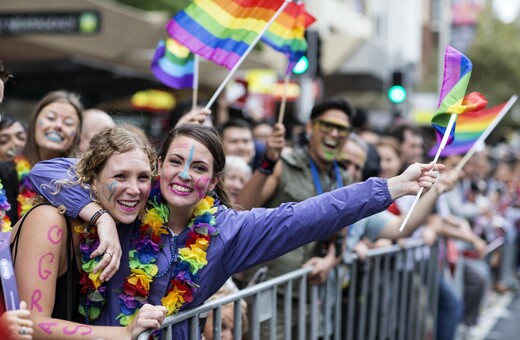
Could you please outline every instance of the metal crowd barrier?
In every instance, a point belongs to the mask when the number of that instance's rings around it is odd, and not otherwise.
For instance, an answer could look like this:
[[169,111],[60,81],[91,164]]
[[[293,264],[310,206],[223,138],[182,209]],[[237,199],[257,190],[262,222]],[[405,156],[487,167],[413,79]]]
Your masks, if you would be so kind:
[[[261,328],[267,329],[269,339],[343,339],[435,339],[435,332],[438,292],[438,280],[437,247],[428,247],[420,240],[410,240],[403,246],[397,245],[368,251],[366,261],[360,261],[355,253],[346,255],[342,264],[337,266],[326,283],[320,286],[308,285],[307,277],[313,268],[303,268],[244,289],[236,293],[214,300],[203,305],[166,318],[163,324],[163,339],[171,339],[171,326],[189,319],[190,340],[199,339],[199,324],[202,316],[213,310],[213,339],[221,339],[222,306],[230,303],[234,303],[234,320],[233,335],[234,339],[260,340]],[[248,302],[247,310],[249,322],[249,329],[245,335],[242,334],[241,313],[241,298]],[[138,340],[144,340],[149,338],[151,331],[141,333]],[[283,332],[277,333],[276,321],[283,322]],[[277,310],[277,299],[284,308]]]

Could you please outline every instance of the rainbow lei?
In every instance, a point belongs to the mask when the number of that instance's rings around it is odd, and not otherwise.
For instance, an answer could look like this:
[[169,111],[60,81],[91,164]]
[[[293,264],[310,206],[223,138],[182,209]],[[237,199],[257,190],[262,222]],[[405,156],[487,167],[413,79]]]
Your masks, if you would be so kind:
[[27,177],[31,169],[31,165],[25,157],[20,155],[14,158],[15,167],[18,175],[19,187],[19,193],[17,197],[18,205],[18,216],[19,218],[29,211],[32,207],[32,199],[36,194],[32,187],[32,186]]
[[[16,200],[19,202],[18,209],[18,216],[21,217],[32,207],[31,198],[35,196],[36,194],[32,188],[32,186],[27,177],[31,168],[30,164],[25,157],[21,156],[14,157],[15,168],[17,172],[19,187],[19,193]],[[1,232],[7,232],[11,230],[11,221],[6,212],[10,210],[11,206],[7,200],[6,193],[0,180],[0,228]]]
[[0,180],[0,219],[1,217],[0,224],[0,232],[7,232],[11,230],[11,222],[9,218],[6,213],[6,212],[10,210],[11,206],[8,201],[6,195],[6,193]]
[[[170,233],[166,225],[169,214],[169,207],[163,202],[160,192],[158,179],[151,191],[147,212],[136,231],[129,254],[129,261],[130,273],[123,283],[119,297],[121,313],[116,317],[123,326],[130,324],[141,307],[147,302],[151,285],[156,276],[168,275],[172,277],[165,297],[161,299],[162,305],[167,308],[167,316],[176,313],[187,302],[192,302],[193,292],[199,287],[194,281],[199,270],[207,264],[206,251],[209,246],[211,236],[218,234],[218,230],[214,227],[217,209],[214,197],[206,196],[196,206],[193,217],[188,225],[189,230],[185,247],[180,249],[178,253],[178,259],[174,258],[171,276],[169,265],[163,273],[159,273],[159,267],[155,264],[160,250],[163,246],[163,239],[161,235]],[[100,259],[90,259],[90,255],[99,243],[95,227],[86,235],[81,226],[76,230],[83,235],[80,248],[82,255],[84,273],[80,281],[82,288],[80,292],[81,296],[80,313],[85,316],[87,311],[89,316],[87,321],[92,321],[98,318],[102,307],[106,300],[106,287],[99,279],[99,275],[92,275],[92,271]],[[172,256],[177,256],[175,247],[173,252]]]
[[80,286],[80,303],[78,309],[79,314],[85,317],[84,321],[87,324],[99,318],[102,308],[106,301],[107,294],[105,285],[99,278],[101,271],[94,273],[93,270],[101,260],[101,256],[96,257],[91,259],[90,256],[94,250],[98,248],[99,244],[99,239],[96,226],[88,226],[88,224],[84,224],[75,226],[74,230],[79,237],[82,266],[83,272],[81,273],[79,282]]

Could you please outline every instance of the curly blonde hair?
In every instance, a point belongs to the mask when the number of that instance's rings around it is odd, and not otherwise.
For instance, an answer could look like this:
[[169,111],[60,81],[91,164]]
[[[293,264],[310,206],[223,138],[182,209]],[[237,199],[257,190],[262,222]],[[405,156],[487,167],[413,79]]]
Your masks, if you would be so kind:
[[[113,155],[128,152],[134,150],[142,150],[148,157],[150,164],[152,176],[155,176],[157,159],[155,151],[152,147],[147,138],[141,136],[134,132],[122,127],[110,127],[102,130],[93,136],[88,147],[83,156],[75,165],[69,169],[70,177],[75,179],[53,180],[50,185],[46,184],[42,185],[42,190],[49,190],[51,194],[55,195],[60,191],[62,187],[70,187],[73,185],[80,185],[88,188],[102,171],[108,159]],[[96,197],[92,196],[95,201]]]
[[91,184],[97,177],[105,165],[108,159],[113,155],[127,152],[138,149],[143,151],[148,156],[153,176],[156,172],[156,154],[154,150],[147,139],[140,136],[134,132],[122,127],[110,127],[102,130],[93,137],[88,147],[83,156],[77,163],[75,169],[75,173],[80,184]]

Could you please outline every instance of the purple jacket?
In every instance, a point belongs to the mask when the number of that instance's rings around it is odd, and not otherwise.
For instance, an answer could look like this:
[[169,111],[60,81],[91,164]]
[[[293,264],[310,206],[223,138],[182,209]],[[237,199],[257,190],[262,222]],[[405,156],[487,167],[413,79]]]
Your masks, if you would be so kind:
[[[309,242],[324,238],[348,225],[387,208],[392,202],[385,179],[372,178],[364,182],[355,184],[313,197],[298,203],[286,203],[276,208],[258,208],[247,211],[235,211],[220,204],[216,217],[216,223],[219,233],[211,239],[207,254],[208,264],[200,271],[196,282],[201,287],[195,292],[193,301],[182,308],[185,309],[201,305],[220,288],[231,275],[282,255]],[[55,205],[64,205],[71,216],[76,217],[78,213],[91,199],[88,192],[78,186],[61,190],[58,195],[51,195],[49,188],[41,185],[50,183],[52,179],[64,178],[68,177],[68,170],[75,161],[68,159],[56,159],[35,164],[28,177],[36,189]],[[128,251],[123,251],[120,269],[108,283],[109,297],[100,318],[94,324],[103,325],[120,325],[115,318],[119,313],[118,291],[129,273],[129,267],[123,264],[128,263]],[[154,279],[150,293],[149,304],[159,305],[161,298],[165,295],[170,278],[168,274],[160,278]],[[161,274],[171,258],[170,245],[174,236],[163,234],[164,244],[156,262]],[[117,225],[122,248],[126,250],[130,249],[131,239],[137,223],[133,225]],[[173,326],[173,339],[188,339],[188,325],[186,321]],[[177,236],[179,248],[184,246],[187,235],[186,231]]]

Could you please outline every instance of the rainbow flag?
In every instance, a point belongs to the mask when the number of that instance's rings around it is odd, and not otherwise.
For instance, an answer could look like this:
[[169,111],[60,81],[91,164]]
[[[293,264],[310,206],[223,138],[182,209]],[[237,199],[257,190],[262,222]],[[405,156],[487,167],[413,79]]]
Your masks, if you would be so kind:
[[162,40],[158,43],[151,65],[151,70],[155,77],[165,85],[176,89],[189,88],[193,87],[194,57],[192,53],[185,47],[173,39],[167,39],[166,41]]
[[[457,122],[457,127],[454,141],[443,150],[441,152],[441,156],[445,157],[453,155],[458,155],[465,154],[473,145],[477,140],[492,123],[508,102],[496,106],[472,113],[471,115],[459,115]],[[428,154],[433,157],[437,153],[438,147],[437,145],[430,150]]]
[[231,70],[275,13],[283,4],[285,0],[194,0],[187,8],[179,12],[168,23],[166,28],[170,36],[185,46],[194,53],[214,62]]
[[317,20],[305,10],[305,6],[303,2],[291,2],[269,28],[267,32],[262,36],[261,41],[287,56],[289,61],[286,74],[290,73],[296,64],[305,53],[307,49],[307,43],[304,36],[306,28]]
[[[487,103],[487,101],[482,108],[483,103],[478,96],[473,96],[465,99],[465,93],[471,76],[472,66],[471,61],[462,53],[450,46],[448,46],[445,53],[444,74],[437,111],[434,115],[431,122],[436,131],[437,139],[440,142],[446,130],[451,114],[458,114],[483,109]],[[447,142],[448,145],[453,142],[455,127],[450,132],[450,136]]]

